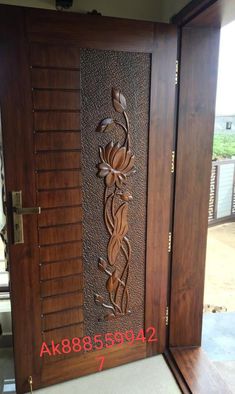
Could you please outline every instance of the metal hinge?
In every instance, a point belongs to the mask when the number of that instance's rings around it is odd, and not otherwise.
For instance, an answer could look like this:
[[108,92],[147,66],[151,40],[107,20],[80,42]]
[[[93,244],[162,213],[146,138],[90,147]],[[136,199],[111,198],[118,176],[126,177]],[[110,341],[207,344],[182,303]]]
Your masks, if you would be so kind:
[[169,320],[169,308],[170,307],[166,306],[165,319],[166,326],[168,326]]
[[172,234],[173,233],[169,232],[168,237],[168,252],[171,253],[172,239]]
[[178,83],[178,79],[179,69],[179,63],[177,59],[176,61],[175,76],[175,85],[179,84]]
[[172,151],[171,162],[171,173],[174,173],[175,171],[175,151]]

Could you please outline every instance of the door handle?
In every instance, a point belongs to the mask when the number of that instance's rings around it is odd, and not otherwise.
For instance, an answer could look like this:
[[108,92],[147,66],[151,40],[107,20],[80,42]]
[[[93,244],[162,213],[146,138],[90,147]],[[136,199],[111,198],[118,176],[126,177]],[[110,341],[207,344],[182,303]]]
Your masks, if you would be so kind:
[[24,243],[23,218],[23,215],[38,214],[42,213],[41,212],[41,208],[39,207],[22,207],[22,191],[14,191],[11,193],[12,197],[13,221],[14,239],[14,244],[17,244]]

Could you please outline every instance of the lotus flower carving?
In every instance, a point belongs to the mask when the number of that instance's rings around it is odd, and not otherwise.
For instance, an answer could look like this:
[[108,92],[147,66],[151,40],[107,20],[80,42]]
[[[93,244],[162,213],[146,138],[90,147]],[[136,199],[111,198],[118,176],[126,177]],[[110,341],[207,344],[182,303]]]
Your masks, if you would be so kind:
[[99,153],[100,161],[98,165],[98,177],[103,178],[105,183],[104,198],[104,220],[107,231],[109,235],[109,240],[107,246],[107,254],[106,258],[98,257],[98,270],[109,277],[106,282],[107,297],[110,300],[106,302],[104,295],[95,294],[95,301],[97,305],[102,305],[108,312],[103,318],[106,320],[111,320],[120,316],[130,313],[129,306],[129,292],[128,285],[129,271],[132,251],[130,242],[128,238],[128,218],[129,204],[133,199],[132,195],[128,189],[126,191],[127,177],[135,172],[134,165],[135,161],[135,157],[130,148],[130,129],[129,120],[126,111],[127,106],[126,99],[119,89],[112,88],[112,105],[116,112],[122,115],[124,119],[124,123],[109,117],[102,119],[98,125],[96,130],[97,132],[106,133],[113,127],[119,127],[125,134],[125,139],[123,143],[110,141],[105,147],[99,147]]
[[100,150],[100,155],[101,163],[98,164],[98,176],[105,178],[105,182],[107,187],[111,187],[115,185],[119,188],[121,188],[122,184],[126,182],[126,179],[133,169],[134,165],[134,161],[135,157],[126,147],[121,146],[118,142],[115,144],[111,141],[105,148],[101,147]]

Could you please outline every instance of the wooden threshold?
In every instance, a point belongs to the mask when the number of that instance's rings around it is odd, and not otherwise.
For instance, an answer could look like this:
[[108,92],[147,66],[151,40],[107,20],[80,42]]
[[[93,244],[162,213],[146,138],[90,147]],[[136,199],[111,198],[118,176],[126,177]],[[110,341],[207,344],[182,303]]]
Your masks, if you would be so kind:
[[166,360],[180,388],[183,393],[202,394],[216,394],[220,393],[227,394],[232,394],[232,392],[227,385],[212,362],[208,358],[202,348],[198,347],[171,347],[165,355]]

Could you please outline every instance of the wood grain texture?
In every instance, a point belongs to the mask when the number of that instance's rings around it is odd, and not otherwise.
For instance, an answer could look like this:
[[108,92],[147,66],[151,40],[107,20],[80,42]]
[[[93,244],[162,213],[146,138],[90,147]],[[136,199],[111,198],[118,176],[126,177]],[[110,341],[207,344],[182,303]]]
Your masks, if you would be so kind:
[[173,356],[175,361],[188,385],[190,390],[194,394],[215,394],[219,393],[228,394],[232,394],[232,393],[224,381],[216,368],[208,358],[205,352],[200,348],[171,348],[170,350]]
[[81,308],[76,308],[65,311],[60,312],[47,314],[43,316],[43,330],[45,331],[68,325],[75,324],[83,322],[84,318],[83,313],[83,309]]
[[36,169],[39,170],[53,170],[57,169],[61,170],[66,169],[79,169],[80,167],[80,152],[78,151],[69,151],[61,152],[53,151],[50,151],[46,152],[38,152],[36,155]]
[[79,92],[75,91],[68,91],[38,90],[34,90],[33,93],[34,108],[37,110],[80,110],[80,101]]
[[39,241],[40,245],[55,244],[60,243],[64,243],[78,240],[78,241],[82,239],[82,224],[80,223],[78,224],[71,224],[42,228],[39,229]]
[[44,297],[48,297],[54,295],[58,295],[77,291],[82,289],[83,287],[83,279],[82,275],[78,274],[77,275],[61,278],[53,279],[41,282],[41,296]]
[[[11,218],[11,207],[10,192],[14,190],[22,190],[23,200],[23,206],[30,207],[36,206],[36,198],[34,165],[33,142],[32,104],[31,100],[30,67],[28,59],[28,46],[23,39],[24,33],[23,10],[19,8],[1,6],[0,11],[0,74],[1,86],[0,93],[2,126],[4,153],[8,217]],[[8,240],[10,265],[12,317],[15,336],[13,336],[14,346],[16,389],[20,394],[24,389],[28,391],[28,387],[25,383],[38,354],[40,343],[34,338],[40,338],[41,334],[40,313],[40,306],[38,302],[39,288],[39,282],[34,283],[32,293],[32,278],[38,277],[39,271],[38,262],[37,233],[37,216],[31,214],[24,222],[24,231],[25,243],[19,246],[13,244],[12,235],[12,221],[8,219]]]
[[[98,372],[100,361],[101,360],[97,360],[97,357],[105,356],[105,362],[103,368],[104,370],[127,363],[133,361],[139,360],[146,357],[146,344],[140,343],[136,343],[131,346],[127,344],[120,346],[115,346],[110,349],[104,349],[94,352],[86,352],[79,356],[79,369],[72,359],[66,359],[63,361],[61,361],[61,366],[68,380],[72,378]],[[61,369],[57,368],[53,368],[53,365],[49,365],[43,369],[42,382],[43,386],[46,386],[55,382],[59,382],[64,380],[61,373]]]
[[40,248],[40,261],[43,262],[59,261],[63,260],[77,257],[81,257],[82,253],[82,244],[83,243],[75,241],[77,242],[72,242],[60,245],[53,245],[45,246]]
[[71,189],[66,189],[47,191],[38,192],[38,203],[41,208],[54,208],[70,206],[75,205],[80,205],[81,203],[81,189],[77,188]]
[[49,42],[57,47],[62,44],[66,45],[69,42],[75,46],[82,48],[90,48],[144,52],[151,52],[153,47],[154,31],[154,23],[149,22],[115,18],[90,16],[86,15],[70,13],[60,13],[52,11],[47,11],[30,9],[26,9],[25,13],[28,33],[30,41],[39,41],[47,43]]
[[[17,392],[21,394],[29,389],[27,381],[29,375],[33,375],[34,389],[97,371],[97,361],[91,353],[45,365],[39,357],[42,340],[58,342],[65,338],[85,335],[83,323],[56,327],[65,323],[62,311],[78,306],[83,310],[83,276],[74,272],[70,275],[68,261],[82,256],[81,224],[62,223],[72,217],[71,212],[58,214],[58,223],[52,210],[66,207],[74,209],[81,202],[77,184],[81,182],[79,149],[74,133],[65,141],[61,135],[80,130],[80,113],[74,110],[74,92],[80,95],[79,47],[137,52],[147,52],[153,55],[153,79],[151,109],[150,156],[153,163],[149,170],[148,235],[153,231],[153,221],[157,219],[157,226],[148,241],[146,286],[147,294],[145,326],[155,325],[159,336],[159,345],[147,351],[149,355],[162,351],[165,345],[165,315],[167,276],[167,253],[164,249],[168,239],[168,195],[172,178],[165,173],[170,167],[173,111],[174,83],[176,29],[165,25],[108,18],[101,18],[63,13],[0,6],[0,29],[9,45],[0,42],[1,57],[4,65],[1,70],[3,111],[4,141],[6,145],[7,181],[7,192],[14,190],[23,190],[24,206],[42,205],[43,213],[38,223],[34,216],[25,218],[26,244],[15,248],[11,243],[12,275],[14,329],[17,333],[15,343],[17,370]],[[146,344],[137,343],[132,346],[117,347],[99,354],[107,355],[107,368],[146,357]],[[41,313],[48,315],[55,312],[54,319],[46,317],[46,326]],[[22,362],[22,339],[27,353]],[[69,106],[64,94],[73,93]],[[163,162],[156,161],[157,154]],[[53,88],[60,93],[56,97]],[[162,104],[156,98],[161,97]],[[66,277],[56,277],[62,274]],[[11,234],[11,222],[9,228]]]
[[55,189],[72,188],[80,187],[81,185],[81,172],[76,170],[69,170],[69,172],[66,168],[66,171],[60,170],[62,171],[48,171],[38,172],[37,175],[37,187],[39,191],[43,191],[42,190],[46,191]]
[[212,145],[214,124],[214,116],[216,89],[219,31],[215,29],[184,28],[182,35],[182,46],[180,79],[181,83],[179,102],[178,143],[176,172],[175,211],[173,245],[171,303],[170,324],[170,346],[200,346],[201,338],[205,261],[208,218],[208,210],[211,164]]
[[35,130],[38,131],[63,130],[61,131],[72,130],[79,130],[80,124],[80,114],[77,112],[68,112],[62,111],[64,112],[52,111],[44,111],[42,112],[35,112],[34,117],[34,122]]
[[[76,337],[82,337],[84,334],[84,327],[83,323],[73,325],[64,327],[43,332],[42,337],[43,341],[44,341],[50,345],[52,340],[56,344],[61,343],[62,340],[66,338],[67,339],[71,340]],[[55,369],[55,366],[53,362],[52,364],[52,368]],[[77,365],[77,364],[76,360],[75,362],[72,363]],[[64,375],[64,372],[61,373]],[[44,368],[44,370],[46,369],[48,368]]]
[[46,45],[38,43],[32,43],[30,47],[31,51],[31,62],[32,66],[48,67],[57,68],[57,67],[64,68],[70,68],[74,69],[79,68],[80,64],[80,55],[77,47],[69,47],[66,45]]
[[42,301],[42,313],[45,314],[54,312],[58,312],[58,311],[76,307],[78,306],[82,306],[84,301],[84,296],[82,291],[78,292],[73,292],[61,295],[50,297],[44,298]]
[[[149,150],[148,189],[147,245],[146,257],[147,261],[146,270],[146,314],[145,327],[154,326],[158,329],[159,342],[148,345],[147,349],[148,355],[153,355],[157,351],[162,353],[165,347],[166,333],[165,317],[167,301],[167,284],[169,271],[168,234],[170,226],[171,188],[172,183],[171,164],[171,153],[173,145],[174,115],[175,85],[174,86],[175,70],[176,48],[177,44],[175,27],[171,27],[167,26],[163,27],[156,25],[155,35],[156,47],[153,53],[152,64],[152,77],[150,117]],[[163,100],[158,100],[160,96]]]
[[37,69],[33,68],[32,71],[32,87],[38,89],[54,89],[57,91],[64,90],[68,90],[72,91],[74,90],[78,91],[80,88],[80,75],[78,71],[72,70],[52,69]]
[[82,215],[82,207],[80,206],[74,206],[70,207],[58,207],[54,209],[43,209],[39,217],[39,221],[38,222],[40,227],[45,227],[64,224],[71,224],[76,223],[81,221]]
[[[173,22],[182,25],[187,23],[187,26],[202,27],[215,27],[219,28],[222,26],[231,22],[235,19],[235,4],[233,0],[202,0],[199,2],[198,0],[194,0],[191,5],[192,9],[190,14],[188,14],[188,10],[186,6],[178,15],[173,18]],[[190,3],[187,7],[189,8]]]
[[47,280],[55,278],[69,276],[75,274],[82,273],[83,269],[83,266],[81,258],[74,258],[76,259],[62,261],[60,262],[54,262],[50,264],[42,264],[40,268],[40,278],[43,280]]

